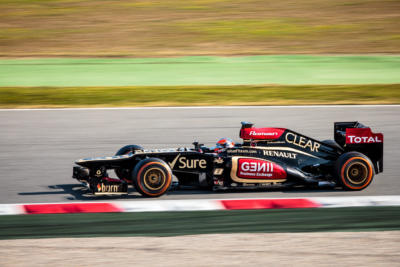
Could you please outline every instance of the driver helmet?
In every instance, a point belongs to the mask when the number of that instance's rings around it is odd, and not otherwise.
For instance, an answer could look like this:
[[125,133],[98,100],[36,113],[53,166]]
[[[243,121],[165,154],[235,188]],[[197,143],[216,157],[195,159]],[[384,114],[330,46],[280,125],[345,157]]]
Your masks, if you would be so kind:
[[216,146],[214,150],[216,152],[218,152],[225,148],[233,148],[235,145],[234,141],[232,139],[228,138],[221,138],[216,144]]

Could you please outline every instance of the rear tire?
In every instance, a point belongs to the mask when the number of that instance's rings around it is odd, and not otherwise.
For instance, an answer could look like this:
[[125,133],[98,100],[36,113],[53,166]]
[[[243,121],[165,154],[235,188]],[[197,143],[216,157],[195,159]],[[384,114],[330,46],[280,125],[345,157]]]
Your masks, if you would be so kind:
[[373,165],[371,161],[368,157],[361,153],[357,152],[348,152],[341,155],[338,159],[335,166],[335,170],[338,183],[342,186],[344,190],[362,190],[366,188],[372,181],[374,176],[374,170]]
[[[125,155],[132,153],[134,154],[136,150],[143,150],[143,147],[136,145],[126,145],[117,151],[116,156]],[[131,170],[129,169],[122,168],[118,168],[114,170],[118,178],[122,180],[126,180],[130,178],[130,174]]]
[[168,164],[161,160],[156,158],[149,158],[141,161],[136,165],[132,173],[132,179],[134,184],[137,191],[144,196],[149,197],[158,197],[166,193],[169,188],[170,188],[172,180],[172,172]]

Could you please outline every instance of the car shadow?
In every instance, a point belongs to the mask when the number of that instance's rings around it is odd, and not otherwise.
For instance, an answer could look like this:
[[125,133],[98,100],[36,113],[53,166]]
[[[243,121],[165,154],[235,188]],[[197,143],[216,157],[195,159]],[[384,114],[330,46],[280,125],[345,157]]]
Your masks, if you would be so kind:
[[341,188],[318,188],[314,189],[306,188],[290,188],[292,189],[281,190],[281,192],[286,193],[322,193],[327,192],[325,193],[334,192],[343,191],[343,189]]
[[244,188],[232,189],[227,189],[215,191],[204,189],[187,187],[183,188],[176,188],[171,190],[166,193],[169,195],[187,195],[208,194],[206,195],[214,194],[219,195],[217,194],[230,193],[248,193],[246,194],[265,192],[265,193],[272,192],[279,192],[292,194],[295,193],[314,193],[335,192],[342,191],[342,189],[337,187],[333,188],[333,187],[318,188],[302,187],[296,187],[286,188],[282,187],[278,188],[254,188],[248,189]]
[[49,191],[29,192],[23,192],[17,193],[22,196],[45,195],[67,195],[64,197],[68,200],[104,200],[125,199],[130,199],[141,198],[141,195],[133,195],[130,193],[136,192],[133,188],[129,188],[129,195],[109,195],[95,196],[91,194],[85,186],[78,184],[60,184],[56,185],[48,185]]
[[[130,187],[127,195],[110,195],[96,196],[91,194],[86,187],[80,184],[57,184],[57,185],[48,185],[48,191],[29,192],[20,192],[19,195],[24,196],[47,195],[58,195],[65,196],[65,200],[93,200],[102,200],[139,199],[146,199],[146,198],[138,194],[135,189]],[[244,189],[245,188],[237,189],[229,189],[217,191],[188,187],[180,187],[176,188],[173,188],[165,194],[170,196],[201,195],[219,195],[224,193],[248,193],[246,194],[265,192],[265,193],[272,192],[279,192],[291,194],[292,193],[307,193],[336,192],[342,190],[338,188],[313,188],[311,189],[306,187],[292,188],[276,188]]]

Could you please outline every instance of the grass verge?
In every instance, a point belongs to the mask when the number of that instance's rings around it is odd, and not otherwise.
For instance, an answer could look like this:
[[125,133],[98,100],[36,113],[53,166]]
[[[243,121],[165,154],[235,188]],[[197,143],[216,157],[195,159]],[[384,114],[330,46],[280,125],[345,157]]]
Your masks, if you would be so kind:
[[13,215],[0,217],[0,239],[31,238],[66,237],[126,236],[169,236],[195,234],[269,232],[303,232],[326,231],[359,231],[400,230],[400,207],[359,207],[357,208],[301,209],[220,211],[178,212],[154,212],[132,213],[67,214],[49,215]]
[[276,55],[272,56],[206,57],[144,58],[55,58],[33,59],[0,59],[0,87],[72,87],[145,86],[195,86],[213,85],[223,86],[246,85],[339,85],[394,84],[400,84],[400,56],[396,55],[318,55]]
[[301,86],[276,86],[272,85],[246,86],[147,86],[125,87],[0,87],[0,108],[38,108],[89,107],[115,107],[148,106],[229,105],[305,105],[340,104],[400,104],[400,83],[391,85],[323,85]]

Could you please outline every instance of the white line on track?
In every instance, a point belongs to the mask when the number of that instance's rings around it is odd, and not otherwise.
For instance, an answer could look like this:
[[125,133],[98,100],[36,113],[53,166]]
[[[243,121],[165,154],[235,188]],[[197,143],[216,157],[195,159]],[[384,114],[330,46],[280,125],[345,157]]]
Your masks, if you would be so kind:
[[16,109],[0,109],[0,112],[9,111],[59,111],[92,110],[154,110],[177,109],[263,109],[267,108],[271,109],[294,108],[356,108],[372,108],[376,107],[383,108],[387,108],[400,107],[400,105],[304,105],[302,106],[185,106],[163,107],[109,107],[87,108],[30,108],[22,109],[24,108]]

